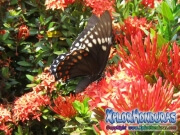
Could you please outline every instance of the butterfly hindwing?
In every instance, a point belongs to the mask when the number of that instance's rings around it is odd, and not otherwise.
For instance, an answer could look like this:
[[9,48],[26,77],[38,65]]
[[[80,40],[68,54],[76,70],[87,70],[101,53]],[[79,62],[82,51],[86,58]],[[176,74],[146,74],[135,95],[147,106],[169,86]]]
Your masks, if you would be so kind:
[[85,88],[89,83],[99,78],[103,71],[106,65],[110,50],[110,48],[112,40],[112,24],[110,15],[108,11],[107,11],[99,18],[94,15],[91,16],[86,27],[79,35],[73,43],[68,53],[62,54],[55,59],[52,64],[50,68],[51,72],[55,76],[56,80],[61,79],[65,81],[72,78],[80,76],[86,76],[86,79],[78,84],[79,90],[77,91],[81,91],[81,89]]

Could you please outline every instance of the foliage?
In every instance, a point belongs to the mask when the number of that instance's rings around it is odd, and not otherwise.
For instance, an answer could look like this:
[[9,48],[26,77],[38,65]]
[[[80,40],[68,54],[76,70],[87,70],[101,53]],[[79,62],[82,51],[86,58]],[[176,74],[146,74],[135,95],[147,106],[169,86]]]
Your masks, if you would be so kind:
[[[0,3],[0,100],[0,134],[30,135],[35,134],[84,134],[88,135],[97,134],[116,134],[106,130],[104,119],[105,115],[105,108],[110,107],[120,111],[136,108],[147,109],[145,110],[174,111],[178,114],[178,122],[180,119],[180,57],[180,24],[179,20],[180,16],[180,4],[178,0],[77,0],[1,0]],[[92,12],[98,16],[106,10],[110,11],[113,21],[113,43],[114,51],[110,55],[108,64],[105,71],[105,77],[102,79],[93,83],[85,89],[87,90],[77,95],[70,94],[74,91],[79,78],[65,82],[55,81],[54,77],[49,73],[49,67],[53,60],[59,55],[66,52],[80,32],[84,29]],[[172,132],[163,130],[158,132],[148,132],[148,134],[178,134],[179,131]],[[147,132],[135,132],[121,131],[116,133],[119,134],[147,134]],[[148,98],[143,95],[148,95]],[[176,125],[179,126],[179,121]]]

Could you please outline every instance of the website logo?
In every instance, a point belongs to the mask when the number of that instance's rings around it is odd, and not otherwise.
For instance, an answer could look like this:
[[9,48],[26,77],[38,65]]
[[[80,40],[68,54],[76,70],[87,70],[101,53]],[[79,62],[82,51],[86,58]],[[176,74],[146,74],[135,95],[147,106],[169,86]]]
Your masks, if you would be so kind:
[[135,109],[130,112],[116,112],[113,110],[109,108],[105,111],[106,114],[105,121],[107,125],[106,128],[108,130],[124,130],[143,131],[151,131],[168,130],[172,131],[177,130],[177,126],[175,124],[177,120],[176,112],[142,112],[137,109]]

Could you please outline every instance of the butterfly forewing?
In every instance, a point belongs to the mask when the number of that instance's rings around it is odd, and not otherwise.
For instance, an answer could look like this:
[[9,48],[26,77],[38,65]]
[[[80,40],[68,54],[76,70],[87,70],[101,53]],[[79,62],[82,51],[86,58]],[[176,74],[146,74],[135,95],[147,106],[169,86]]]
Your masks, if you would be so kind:
[[[91,16],[86,27],[80,34],[73,43],[68,53],[58,56],[53,62],[50,68],[51,72],[51,73],[55,75],[56,80],[61,79],[65,81],[72,78],[80,76],[86,76],[86,78],[83,82],[82,83],[78,85],[80,89],[82,89],[86,87],[89,83],[99,78],[103,71],[106,65],[110,50],[112,34],[112,25],[111,18],[108,11],[107,11],[99,18],[94,15]],[[85,82],[86,79],[88,80]]]

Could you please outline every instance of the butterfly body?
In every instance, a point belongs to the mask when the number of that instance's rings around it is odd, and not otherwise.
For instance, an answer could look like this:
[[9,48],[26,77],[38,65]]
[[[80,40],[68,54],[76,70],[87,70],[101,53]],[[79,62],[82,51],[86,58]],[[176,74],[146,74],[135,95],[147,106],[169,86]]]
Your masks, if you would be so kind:
[[84,88],[85,88],[92,82],[96,80],[101,77],[103,71],[106,65],[110,51],[110,49],[112,42],[112,24],[110,15],[108,11],[107,11],[103,13],[103,15],[99,18],[94,15],[91,16],[85,29],[83,30],[72,44],[68,53],[62,54],[55,59],[52,64],[50,68],[51,73],[55,76],[56,80],[61,79],[65,81],[76,77],[83,76],[84,78],[83,80],[79,82],[76,89],[76,93],[82,92]]

